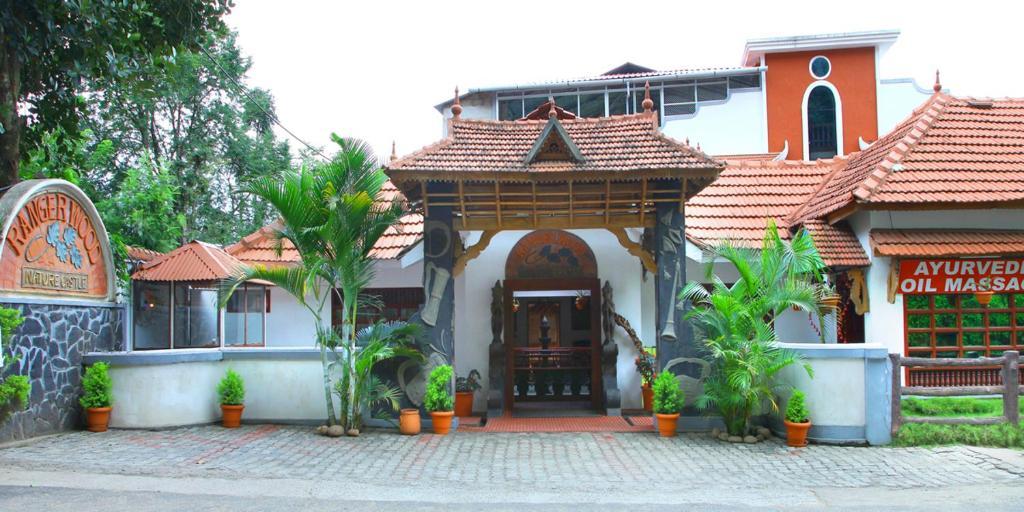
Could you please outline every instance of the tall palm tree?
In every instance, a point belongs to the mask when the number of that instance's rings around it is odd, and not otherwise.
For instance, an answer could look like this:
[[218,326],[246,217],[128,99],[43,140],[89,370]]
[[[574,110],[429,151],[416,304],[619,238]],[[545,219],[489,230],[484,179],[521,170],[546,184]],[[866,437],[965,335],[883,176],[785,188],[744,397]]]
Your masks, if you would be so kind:
[[[399,201],[381,201],[381,190],[387,179],[366,143],[331,135],[339,150],[330,162],[289,171],[279,177],[261,177],[249,183],[243,190],[267,201],[279,212],[281,226],[278,247],[279,252],[285,239],[291,242],[302,258],[298,266],[271,268],[254,265],[222,286],[221,300],[223,304],[238,285],[245,280],[260,279],[274,283],[296,298],[311,313],[317,324],[317,343],[320,349],[329,426],[338,423],[331,394],[329,350],[332,354],[341,345],[351,374],[355,374],[356,318],[362,301],[361,294],[374,277],[374,264],[370,252],[383,233],[405,213],[404,204]],[[322,312],[331,293],[335,293],[342,307],[342,328],[340,334],[325,325]],[[356,397],[355,386],[347,385],[345,406],[340,422],[347,430],[353,426]]]
[[[750,415],[766,402],[772,411],[777,411],[776,392],[780,389],[774,378],[783,368],[802,361],[796,353],[778,347],[774,324],[777,317],[787,308],[793,307],[810,312],[819,311],[822,294],[821,274],[825,266],[808,232],[801,230],[788,241],[782,240],[774,223],[769,222],[760,251],[748,249],[726,242],[713,249],[714,255],[734,265],[739,277],[733,285],[726,285],[709,266],[707,276],[712,282],[710,292],[699,282],[690,282],[681,291],[679,300],[688,300],[695,306],[685,315],[693,324],[704,345],[705,357],[711,364],[712,371],[704,383],[704,392],[697,402],[702,408],[715,408],[721,413],[730,435],[743,435],[748,431]],[[811,366],[804,364],[805,371],[812,376]]]

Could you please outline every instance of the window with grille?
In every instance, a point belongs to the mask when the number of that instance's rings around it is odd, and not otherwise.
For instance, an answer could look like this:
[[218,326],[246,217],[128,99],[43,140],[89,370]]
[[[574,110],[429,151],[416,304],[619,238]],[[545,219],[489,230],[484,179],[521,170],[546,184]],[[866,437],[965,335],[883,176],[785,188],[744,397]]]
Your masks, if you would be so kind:
[[906,332],[905,347],[907,356],[945,358],[978,357],[986,356],[997,357],[1007,350],[1020,350],[1024,343],[1024,294],[995,294],[987,307],[980,306],[973,294],[955,295],[904,295],[904,308]]

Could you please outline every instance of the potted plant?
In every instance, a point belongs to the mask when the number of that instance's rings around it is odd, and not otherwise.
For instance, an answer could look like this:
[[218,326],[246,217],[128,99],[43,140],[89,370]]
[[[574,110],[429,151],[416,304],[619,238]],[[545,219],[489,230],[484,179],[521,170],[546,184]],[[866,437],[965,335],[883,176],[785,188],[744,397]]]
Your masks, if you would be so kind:
[[441,365],[434,368],[430,373],[423,405],[431,415],[434,433],[440,435],[447,435],[450,431],[453,414],[453,398],[449,391],[453,375],[453,371],[451,365]]
[[974,294],[976,301],[983,307],[988,307],[995,293],[991,289],[991,278],[983,278],[979,280],[979,289]]
[[217,390],[222,411],[222,425],[226,428],[240,428],[242,412],[243,414],[245,392],[243,380],[239,374],[231,369],[228,369],[226,373],[217,386]]
[[456,416],[461,417],[467,417],[472,416],[473,411],[474,393],[482,388],[479,382],[481,376],[477,369],[472,369],[467,377],[458,377],[456,380],[456,389],[454,411]]
[[659,433],[663,437],[674,437],[676,433],[677,422],[684,404],[684,397],[677,378],[672,372],[662,371],[655,379],[653,387],[653,410],[656,416]]
[[79,401],[80,405],[86,410],[86,416],[87,430],[94,432],[105,432],[108,428],[112,403],[112,383],[108,372],[109,368],[106,362],[97,362],[86,369],[82,382],[83,394]]
[[824,283],[821,287],[820,310],[821,314],[827,314],[837,310],[841,301],[841,298],[832,284]]
[[786,409],[784,422],[787,432],[787,445],[793,447],[803,447],[807,445],[807,434],[811,424],[808,411],[805,402],[805,394],[799,390],[794,390],[790,397]]
[[653,355],[645,349],[635,359],[635,364],[637,371],[640,375],[642,384],[641,388],[643,409],[647,412],[652,412],[653,408],[653,391],[652,387],[654,376],[654,365],[655,361]]

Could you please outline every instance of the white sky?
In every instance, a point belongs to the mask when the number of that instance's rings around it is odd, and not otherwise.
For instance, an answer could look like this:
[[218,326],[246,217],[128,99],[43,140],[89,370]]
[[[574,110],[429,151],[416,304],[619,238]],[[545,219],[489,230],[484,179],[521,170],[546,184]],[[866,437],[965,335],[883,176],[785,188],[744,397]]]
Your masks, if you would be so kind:
[[491,2],[486,1],[428,2],[277,0],[239,0],[227,23],[238,32],[241,49],[254,60],[248,84],[270,89],[276,98],[278,117],[285,126],[313,145],[328,146],[330,132],[369,140],[380,156],[388,156],[393,139],[401,156],[437,140],[441,135],[441,116],[432,106],[451,97],[456,84],[464,91],[471,87],[570,78],[599,74],[627,60],[656,69],[739,65],[745,40],[752,38],[899,28],[903,32],[884,63],[881,78],[914,77],[922,87],[931,87],[936,67],[942,71],[942,84],[954,94],[978,96],[1024,96],[1024,68],[1013,60],[1022,43],[1024,2],[976,0],[954,6],[941,0],[921,2],[903,0],[838,2],[832,1],[708,1],[677,0],[662,2],[541,1]]

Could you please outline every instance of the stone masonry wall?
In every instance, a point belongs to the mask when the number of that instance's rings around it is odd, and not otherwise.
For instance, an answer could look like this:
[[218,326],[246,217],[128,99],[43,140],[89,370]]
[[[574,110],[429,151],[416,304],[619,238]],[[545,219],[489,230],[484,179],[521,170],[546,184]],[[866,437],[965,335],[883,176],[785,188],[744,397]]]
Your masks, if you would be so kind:
[[82,424],[82,415],[78,400],[81,393],[82,355],[89,352],[123,351],[124,307],[3,303],[2,306],[20,309],[25,320],[4,350],[4,360],[10,363],[12,357],[20,358],[6,372],[28,376],[31,384],[29,409],[14,414],[0,429],[0,442],[22,439],[75,428]]

